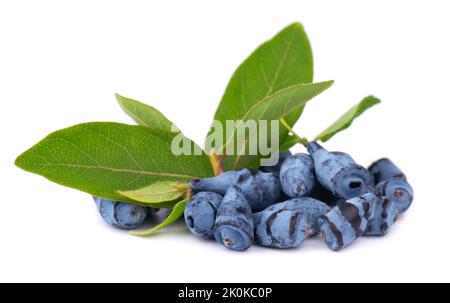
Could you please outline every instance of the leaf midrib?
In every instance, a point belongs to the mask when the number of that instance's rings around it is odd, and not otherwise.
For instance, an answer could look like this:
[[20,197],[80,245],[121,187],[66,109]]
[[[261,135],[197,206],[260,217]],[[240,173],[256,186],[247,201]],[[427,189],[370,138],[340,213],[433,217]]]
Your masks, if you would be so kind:
[[[272,93],[273,89],[275,86],[280,74],[281,70],[284,65],[287,58],[287,54],[288,54],[292,45],[293,35],[294,37],[294,32],[293,30],[289,39],[286,43],[286,48],[279,63],[275,72],[274,78],[271,84],[268,88],[268,90],[266,94],[266,97],[270,95]],[[272,53],[273,53],[273,47],[274,46],[270,45]]]
[[[240,120],[245,121],[253,110],[255,108],[266,102],[270,99],[282,93],[287,90],[294,88],[292,87],[308,86],[312,84],[306,83],[299,83],[301,84],[296,84],[285,88],[278,91],[271,95],[267,96],[263,98],[252,106]],[[231,136],[231,137],[221,149],[219,153],[223,153],[223,152],[230,143],[233,136]],[[290,110],[285,112],[286,113],[281,116],[274,119],[279,119],[284,116],[296,110],[298,106]],[[232,134],[234,134],[237,128],[235,127]]]
[[93,169],[97,169],[106,170],[114,172],[119,172],[132,174],[145,175],[173,177],[178,177],[194,179],[201,178],[200,176],[196,176],[184,174],[154,172],[143,170],[138,170],[118,168],[114,168],[105,166],[97,165],[86,165],[74,164],[52,163],[27,163],[28,165],[37,166],[56,166],[76,168]]
[[[65,143],[69,144],[90,159],[98,165],[85,165],[66,163],[28,163],[29,165],[40,166],[53,166],[68,167],[90,169],[100,169],[115,172],[119,172],[140,175],[144,175],[161,176],[170,177],[185,178],[194,179],[201,178],[201,176],[194,176],[186,174],[169,173],[157,172],[153,172],[144,170],[139,162],[132,156],[127,148],[118,142],[112,139],[105,135],[95,131],[91,129],[86,130],[100,136],[104,139],[110,142],[115,144],[123,149],[131,160],[141,169],[126,169],[109,167],[101,165],[99,161],[88,153],[72,142],[68,140],[60,138],[49,138],[47,139],[61,141]],[[149,132],[147,135],[149,135],[156,140],[164,143],[161,138]],[[35,152],[33,152],[41,158],[46,159],[39,154]],[[183,170],[186,170],[183,165]],[[38,145],[42,145],[40,142]]]
[[[267,91],[263,98],[251,106],[241,120],[246,119],[248,114],[254,107],[268,98],[275,95],[280,92],[295,85],[289,86],[276,92],[272,94],[273,89],[277,82],[282,69],[285,63],[288,54],[292,45],[292,41],[294,36],[294,30],[292,32],[289,39],[286,43],[286,47],[281,59],[278,64],[275,74],[271,83],[267,88]],[[267,85],[267,76],[265,70],[261,70],[261,73]],[[229,140],[224,147],[226,148],[230,142]],[[269,45],[272,51],[273,53],[273,46]],[[225,151],[223,147],[220,152]],[[241,97],[243,97],[243,93],[242,95]]]

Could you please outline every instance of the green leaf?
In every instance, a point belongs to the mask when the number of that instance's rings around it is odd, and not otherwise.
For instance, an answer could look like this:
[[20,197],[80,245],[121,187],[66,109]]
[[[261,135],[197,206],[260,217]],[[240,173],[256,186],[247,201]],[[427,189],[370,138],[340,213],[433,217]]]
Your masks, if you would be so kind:
[[[136,126],[107,122],[94,122],[81,124],[54,132],[18,157],[15,162],[17,166],[27,171],[41,175],[59,184],[77,189],[101,197],[126,202],[136,202],[121,195],[117,191],[128,191],[138,189],[153,183],[163,181],[172,181],[187,182],[192,179],[208,177],[213,175],[209,159],[203,152],[199,155],[173,155],[171,147],[171,143],[175,136],[181,136],[165,130],[141,126]],[[187,141],[193,145],[193,141]]]
[[157,182],[145,187],[131,191],[118,191],[118,193],[132,200],[147,204],[149,206],[160,203],[173,201],[178,199],[182,197],[187,191],[188,187],[187,183],[183,183],[170,181],[164,181],[160,182]]
[[159,128],[171,131],[172,126],[176,126],[172,122],[163,115],[160,111],[153,107],[133,99],[127,98],[120,95],[116,94],[116,98],[119,104],[126,114],[130,116],[137,124],[145,126]]
[[[249,143],[249,138],[260,135],[255,133],[249,133],[245,138],[246,142],[237,142],[236,135],[243,128],[246,121],[255,120],[255,121],[264,120],[272,121],[273,120],[278,120],[286,116],[304,106],[306,102],[321,93],[332,85],[334,81],[326,81],[324,82],[309,84],[298,84],[282,90],[263,99],[246,111],[240,119],[243,123],[236,125],[231,133],[226,137],[225,144],[220,145],[217,149],[219,155],[227,150],[228,146],[242,146],[242,150],[248,149]],[[241,155],[235,151],[234,155],[226,155],[223,163],[225,170],[236,169],[248,167],[255,167],[259,165],[258,160],[262,157],[259,155]],[[280,131],[287,137],[287,131],[280,124]],[[269,130],[267,133],[267,142],[271,142],[271,135]]]
[[177,203],[181,201],[183,198],[184,197],[179,197],[181,198],[172,201],[168,201],[156,203],[150,203],[135,201],[133,201],[133,204],[140,205],[145,207],[149,207],[161,209],[173,209]]
[[316,136],[315,140],[320,140],[323,142],[327,141],[337,133],[347,128],[352,124],[353,120],[359,116],[365,111],[371,107],[381,102],[378,98],[371,96],[366,97],[356,105],[354,106],[344,114],[335,122],[329,127],[317,136]]
[[[260,46],[237,68],[230,81],[215,114],[214,120],[219,120],[224,126],[225,120],[239,120],[256,104],[267,97],[291,86],[303,83],[308,83],[312,82],[313,76],[313,60],[311,46],[302,25],[298,23],[293,23],[284,29],[271,39]],[[302,112],[303,106],[299,106],[293,111],[288,114],[285,119],[291,126],[295,124]],[[279,140],[284,139],[286,132],[287,131],[283,130]]]
[[299,143],[299,140],[297,136],[289,135],[285,139],[281,145],[280,143],[279,151],[281,152],[285,152],[287,151],[296,144]]
[[149,236],[155,232],[173,223],[179,219],[183,214],[185,206],[188,201],[188,198],[177,203],[170,214],[169,215],[162,223],[150,229],[144,230],[136,230],[130,231],[131,234],[144,237]]

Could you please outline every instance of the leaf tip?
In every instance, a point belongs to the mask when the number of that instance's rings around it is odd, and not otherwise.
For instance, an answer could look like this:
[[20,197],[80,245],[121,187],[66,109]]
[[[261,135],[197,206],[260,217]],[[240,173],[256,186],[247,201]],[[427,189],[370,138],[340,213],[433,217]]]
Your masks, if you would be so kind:
[[29,150],[26,150],[26,151],[22,153],[18,156],[17,157],[14,161],[14,165],[19,168],[25,170],[26,170],[26,162],[25,160],[28,155]]
[[143,237],[147,237],[153,233],[153,231],[143,230],[132,230],[128,232],[131,233],[129,234],[136,236]]
[[126,98],[118,93],[115,93],[115,97],[118,102],[121,103],[126,99]]
[[19,155],[14,161],[14,165],[19,168],[22,168],[22,164],[21,162],[22,156],[24,154]]
[[371,95],[368,96],[363,99],[366,101],[366,102],[372,104],[370,105],[374,105],[380,103],[381,103],[381,99],[378,98],[378,97]]
[[297,28],[303,30],[304,30],[304,27],[302,23],[298,21],[296,21],[287,26],[287,28]]
[[328,81],[324,81],[316,83],[316,86],[317,84],[319,88],[320,86],[322,90],[323,91],[329,88],[334,84],[334,80],[326,80]]

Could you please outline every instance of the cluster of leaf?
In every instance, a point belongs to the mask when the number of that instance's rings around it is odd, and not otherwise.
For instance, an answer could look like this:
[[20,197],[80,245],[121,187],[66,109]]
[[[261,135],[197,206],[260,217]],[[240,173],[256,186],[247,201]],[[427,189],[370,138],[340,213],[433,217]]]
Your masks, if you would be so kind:
[[[108,122],[84,123],[54,132],[18,157],[15,162],[17,166],[27,171],[41,175],[54,182],[86,192],[93,195],[119,201],[136,203],[152,207],[174,209],[167,219],[160,225],[150,230],[132,232],[143,237],[173,222],[182,215],[186,203],[191,196],[187,183],[192,179],[210,177],[217,171],[216,161],[209,161],[217,154],[222,155],[220,163],[224,170],[258,166],[261,157],[257,155],[223,155],[231,139],[197,155],[174,155],[171,150],[172,141],[177,136],[183,136],[183,141],[199,147],[172,127],[173,123],[155,108],[135,100],[115,95],[123,110],[139,125],[130,125]],[[295,134],[292,127],[300,117],[307,102],[331,86],[333,81],[313,83],[313,60],[310,44],[302,26],[294,23],[260,46],[237,68],[228,85],[214,117],[224,125],[227,120],[239,120],[243,122],[251,120],[279,120],[285,127],[280,128],[279,138],[281,152],[298,143],[305,143],[306,139]],[[370,96],[365,98],[314,139],[324,141],[328,140],[338,132],[348,127],[356,117],[380,100]],[[236,125],[231,134],[224,131],[223,138],[233,138],[240,125]],[[239,142],[244,149],[248,146],[247,142]]]

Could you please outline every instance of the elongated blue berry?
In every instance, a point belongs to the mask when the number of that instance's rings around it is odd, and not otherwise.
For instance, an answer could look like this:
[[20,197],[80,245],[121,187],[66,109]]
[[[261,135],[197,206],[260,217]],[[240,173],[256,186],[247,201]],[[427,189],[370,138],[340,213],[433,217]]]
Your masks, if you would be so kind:
[[367,227],[363,234],[365,236],[382,236],[386,235],[392,226],[396,221],[399,215],[399,213],[394,204],[387,198],[386,197],[377,200],[373,210],[373,214],[372,218],[369,222]]
[[240,177],[249,174],[248,169],[244,169],[240,170],[232,170],[224,172],[216,176],[208,178],[199,179],[195,179],[190,181],[189,185],[191,189],[195,192],[206,191],[211,191],[219,194],[223,196],[231,185],[236,184]]
[[328,190],[334,195],[341,198],[347,199],[358,196],[368,191],[371,177],[369,172],[363,167],[355,163],[351,157],[342,153],[331,153],[326,150],[316,142],[309,142],[307,148],[314,162],[315,171],[317,180]]
[[148,213],[148,209],[149,208],[129,203],[119,202],[97,197],[93,197],[96,203],[100,213],[105,222],[113,226],[124,229],[133,229],[138,227],[145,219]]
[[382,196],[383,196],[390,200],[400,214],[401,213],[405,212],[410,206],[413,200],[413,190],[409,183],[404,178],[400,177],[393,177],[379,183],[376,187],[380,192]]
[[372,175],[374,180],[375,186],[381,182],[394,177],[400,178],[406,180],[406,176],[403,173],[389,158],[383,158],[376,161],[369,166],[368,170]]
[[304,218],[304,222],[309,226],[311,234],[315,234],[319,229],[318,222],[319,217],[327,213],[331,209],[328,205],[318,200],[308,197],[300,197],[296,198],[293,198],[289,200],[275,204],[270,206],[264,210],[270,212],[282,210],[288,210],[295,211],[301,213]]
[[345,159],[350,162],[355,162],[353,158],[348,154],[340,151],[334,151],[330,152],[330,153],[336,156],[341,157]]
[[322,237],[329,248],[334,251],[337,251],[353,243],[365,231],[369,221],[372,217],[373,208],[376,202],[379,197],[372,193],[367,193],[361,196],[353,198],[341,203],[336,206],[329,212],[318,219],[321,221],[321,226],[320,230]]
[[253,241],[253,227],[253,215],[250,206],[240,188],[236,186],[232,185],[226,193],[218,209],[213,233],[217,242],[232,250],[241,251],[248,249],[251,245]]
[[184,212],[185,223],[191,232],[196,235],[208,239],[213,237],[213,228],[215,223],[217,210],[222,200],[222,196],[216,193],[212,192],[200,192],[192,196],[192,197],[186,205]]
[[281,186],[278,178],[271,173],[264,173],[257,170],[241,169],[243,170],[232,171],[228,171],[214,177],[209,178],[192,180],[190,186],[194,192],[203,191],[212,191],[222,195],[226,193],[230,186],[235,185],[240,187],[253,212],[259,211],[265,208],[279,200],[281,193]]
[[280,169],[280,181],[282,188],[283,192],[289,197],[298,197],[306,195],[310,193],[314,187],[315,181],[314,165],[311,156],[302,153],[298,153],[287,158],[283,163]]
[[285,209],[278,209],[280,210],[262,211],[254,214],[255,238],[255,243],[262,246],[276,248],[294,248],[299,246],[307,238],[311,235],[310,229],[306,219],[302,213],[298,211]]

